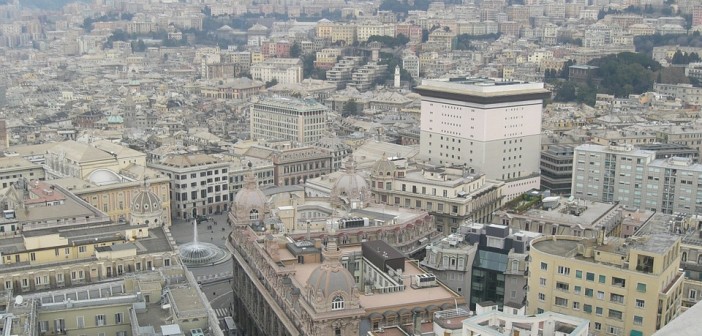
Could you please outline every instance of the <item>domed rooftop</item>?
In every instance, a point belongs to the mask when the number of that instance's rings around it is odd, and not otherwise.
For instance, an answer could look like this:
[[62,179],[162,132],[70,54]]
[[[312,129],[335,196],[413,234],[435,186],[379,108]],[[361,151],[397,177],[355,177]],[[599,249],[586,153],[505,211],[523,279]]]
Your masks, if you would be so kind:
[[88,179],[91,183],[100,186],[119,183],[122,182],[122,178],[116,173],[110,170],[106,169],[97,169],[89,174]]
[[347,164],[347,169],[346,173],[340,176],[335,183],[332,189],[332,193],[341,196],[359,197],[362,192],[368,190],[368,184],[365,179],[360,174],[356,173],[355,166],[355,162],[352,156]]
[[148,189],[144,188],[135,195],[132,200],[131,209],[132,213],[145,213],[157,211],[162,211],[162,204],[160,198],[154,193]]
[[396,166],[387,158],[384,153],[382,159],[378,160],[372,167],[371,171],[374,176],[392,176],[395,170],[396,170]]
[[341,254],[337,247],[336,242],[332,240],[327,245],[323,252],[323,262],[310,275],[307,281],[308,290],[316,295],[322,295],[323,298],[328,298],[333,295],[340,295],[348,299],[353,295],[356,284],[353,276],[339,261]]
[[[235,196],[233,200],[233,204],[231,208],[235,216],[239,220],[244,220],[263,219],[263,216],[267,208],[267,199],[263,192],[259,188],[253,172],[249,171],[245,176],[245,181],[244,186]],[[251,216],[254,209],[257,215],[255,216]]]

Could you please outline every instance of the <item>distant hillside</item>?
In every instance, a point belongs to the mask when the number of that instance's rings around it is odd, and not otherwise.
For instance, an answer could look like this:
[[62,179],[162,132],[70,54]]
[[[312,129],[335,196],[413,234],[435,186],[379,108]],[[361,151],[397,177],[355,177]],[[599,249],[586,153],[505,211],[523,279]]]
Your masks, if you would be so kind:
[[[76,2],[88,2],[88,0],[20,0],[20,5],[28,7],[33,7],[41,9],[54,10],[61,9],[65,5],[69,3]],[[0,0],[2,2],[7,0]]]

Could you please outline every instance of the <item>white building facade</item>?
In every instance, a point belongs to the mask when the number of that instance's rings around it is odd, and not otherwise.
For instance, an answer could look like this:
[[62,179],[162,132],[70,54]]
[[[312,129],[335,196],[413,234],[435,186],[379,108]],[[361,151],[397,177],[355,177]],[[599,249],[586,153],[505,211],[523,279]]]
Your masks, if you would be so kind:
[[301,144],[310,145],[321,139],[327,126],[327,107],[311,99],[301,99],[275,97],[263,99],[253,105],[250,118],[251,137],[255,140],[287,140],[296,142]]
[[543,87],[543,83],[501,82],[483,79],[462,79],[446,81],[426,80],[415,91],[422,95],[421,109],[420,154],[434,164],[453,164],[467,167],[471,171],[486,173],[486,178],[506,181],[503,193],[509,200],[529,190],[540,187],[539,164],[541,137],[542,104],[544,99],[550,95]]

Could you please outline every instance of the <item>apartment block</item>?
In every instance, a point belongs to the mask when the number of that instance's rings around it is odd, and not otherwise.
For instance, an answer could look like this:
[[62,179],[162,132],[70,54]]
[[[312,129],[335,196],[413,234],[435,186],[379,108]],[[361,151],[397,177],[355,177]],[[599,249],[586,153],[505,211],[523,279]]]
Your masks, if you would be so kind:
[[618,201],[639,208],[644,205],[643,199],[645,192],[644,178],[646,166],[655,159],[655,152],[639,150],[629,144],[622,145],[614,144],[607,146],[585,144],[575,148],[575,153],[573,165],[573,178],[571,187],[572,195],[577,198],[602,202],[611,202]]
[[680,269],[680,238],[666,234],[656,234],[644,237],[620,238],[607,238],[603,233],[597,238],[585,238],[570,236],[548,236],[531,241],[529,269],[528,314],[539,314],[550,311],[590,320],[590,335],[651,335],[678,315],[680,308],[684,276]]
[[250,116],[250,125],[251,139],[256,140],[287,140],[306,145],[313,144],[322,137],[327,128],[327,121],[328,111],[325,106],[312,99],[303,99],[276,97],[262,98],[252,106]]
[[630,145],[612,145],[608,146],[590,145],[580,145],[575,150],[572,189],[572,193],[576,198],[604,202],[618,202],[623,205],[670,214],[677,212],[696,213],[702,210],[702,166],[689,157],[672,157],[665,159],[655,159],[656,152],[637,149]]
[[543,83],[531,83],[477,79],[456,78],[447,81],[425,80],[415,91],[422,96],[421,107],[420,154],[433,164],[452,164],[466,167],[486,174],[486,178],[506,181],[504,194],[507,200],[514,198],[529,190],[540,188],[540,173],[539,175],[541,136],[542,102],[550,93],[543,88]]
[[646,180],[645,184],[646,188],[644,208],[656,211],[660,211],[667,214],[671,214],[679,212],[688,213],[702,213],[702,164],[695,164],[691,158],[683,158],[671,157],[673,158],[655,160],[648,165],[646,171]]

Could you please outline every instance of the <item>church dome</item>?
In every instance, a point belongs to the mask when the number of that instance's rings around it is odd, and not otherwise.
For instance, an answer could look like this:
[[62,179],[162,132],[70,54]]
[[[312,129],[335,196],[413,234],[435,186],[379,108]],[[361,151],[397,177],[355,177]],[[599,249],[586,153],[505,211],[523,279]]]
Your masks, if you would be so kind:
[[160,199],[156,194],[149,190],[143,189],[138,192],[132,199],[131,209],[132,213],[142,214],[147,213],[162,211],[162,203]]
[[373,176],[393,176],[396,169],[396,166],[383,154],[383,158],[374,163],[371,170]]
[[346,173],[340,176],[335,183],[332,189],[332,193],[340,196],[359,197],[360,193],[365,192],[368,188],[368,184],[365,179],[360,174],[356,173],[353,157],[351,157],[347,169]]
[[268,201],[265,195],[259,188],[255,177],[252,172],[246,173],[244,187],[235,195],[231,209],[237,219],[242,221],[249,220],[256,220],[263,219],[263,216],[267,210]]

